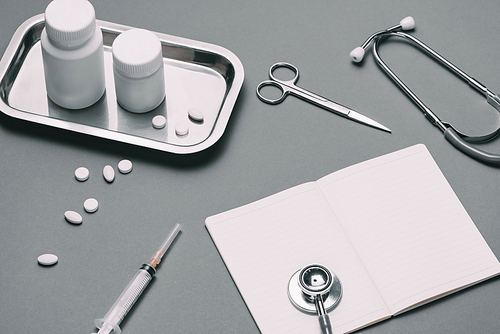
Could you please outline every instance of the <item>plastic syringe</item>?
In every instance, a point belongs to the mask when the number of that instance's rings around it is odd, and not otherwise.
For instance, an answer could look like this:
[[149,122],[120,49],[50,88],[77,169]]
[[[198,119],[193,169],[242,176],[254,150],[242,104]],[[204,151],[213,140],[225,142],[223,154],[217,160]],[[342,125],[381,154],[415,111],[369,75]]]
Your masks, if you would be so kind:
[[107,313],[103,318],[94,320],[96,327],[100,329],[97,334],[116,334],[121,333],[120,324],[127,314],[146,288],[156,273],[156,267],[160,262],[163,256],[177,235],[180,231],[180,225],[176,224],[173,229],[149,262],[142,265],[135,275]]

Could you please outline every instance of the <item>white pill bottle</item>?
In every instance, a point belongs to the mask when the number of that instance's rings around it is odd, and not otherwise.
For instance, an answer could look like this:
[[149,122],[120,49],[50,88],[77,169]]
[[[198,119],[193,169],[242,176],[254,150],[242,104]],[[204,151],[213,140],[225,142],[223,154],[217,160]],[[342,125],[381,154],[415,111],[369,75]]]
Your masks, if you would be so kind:
[[114,77],[117,102],[125,109],[131,112],[138,113],[144,113],[156,108],[162,103],[166,96],[165,87],[164,67],[161,42],[155,34],[147,30],[134,28],[121,33],[114,41],[112,45]]
[[50,99],[59,106],[70,109],[81,109],[92,105],[101,98],[105,90],[104,61],[102,32],[96,23],[94,6],[87,0],[54,0],[47,7],[45,13],[45,27],[41,35],[42,56],[43,60],[47,93]]

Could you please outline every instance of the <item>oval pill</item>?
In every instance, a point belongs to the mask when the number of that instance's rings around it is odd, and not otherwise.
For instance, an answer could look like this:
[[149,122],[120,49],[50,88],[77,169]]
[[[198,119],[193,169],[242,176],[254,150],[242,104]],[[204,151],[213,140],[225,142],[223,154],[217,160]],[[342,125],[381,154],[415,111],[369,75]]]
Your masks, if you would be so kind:
[[185,136],[187,135],[189,131],[189,127],[188,127],[187,123],[181,122],[176,124],[175,131],[178,136]]
[[188,116],[189,114],[190,119],[196,122],[203,122],[204,118],[204,114],[198,109],[194,108],[190,108],[188,111]]
[[81,215],[78,213],[74,211],[66,211],[64,214],[66,220],[71,223],[74,224],[81,224],[83,220]]
[[122,160],[118,163],[118,169],[120,172],[121,173],[126,174],[131,172],[133,167],[133,165],[131,161],[126,159]]
[[106,165],[103,169],[103,176],[105,180],[109,183],[113,182],[115,178],[115,172],[112,166],[108,165]]
[[78,181],[82,182],[87,180],[89,177],[89,170],[86,168],[84,167],[80,167],[75,170],[75,177]]
[[52,254],[43,254],[38,257],[38,263],[45,266],[48,266],[56,264],[58,262],[58,258],[56,255]]
[[84,204],[84,208],[86,212],[91,213],[96,212],[98,209],[98,202],[97,200],[93,198],[88,198],[90,199],[85,200]]
[[165,117],[161,115],[157,115],[152,119],[152,123],[153,127],[157,129],[161,129],[165,127],[167,121]]

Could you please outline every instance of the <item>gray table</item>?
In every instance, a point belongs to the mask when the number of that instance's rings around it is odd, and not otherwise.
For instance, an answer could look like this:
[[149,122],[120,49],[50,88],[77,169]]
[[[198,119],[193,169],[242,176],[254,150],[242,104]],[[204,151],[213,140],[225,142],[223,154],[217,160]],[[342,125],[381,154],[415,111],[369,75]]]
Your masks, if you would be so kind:
[[[0,115],[0,265],[0,333],[92,333],[94,319],[103,316],[140,265],[149,258],[176,222],[184,228],[160,267],[154,281],[122,325],[123,333],[259,333],[257,328],[203,224],[206,217],[245,204],[353,164],[418,143],[425,144],[495,254],[500,256],[500,170],[480,163],[455,150],[375,64],[370,54],[360,67],[350,63],[349,52],[373,32],[391,26],[409,14],[418,22],[415,35],[494,91],[500,92],[498,1],[296,1],[227,1],[93,0],[98,19],[220,45],[237,54],[245,68],[245,81],[223,138],[211,148],[200,153],[186,156],[164,153],[38,125]],[[484,133],[497,124],[497,113],[487,105],[483,98],[436,63],[404,43],[389,42],[381,52],[406,82],[442,117],[471,132]],[[493,279],[364,330],[359,333],[500,333],[498,317],[500,279]],[[358,110],[392,129],[389,134],[349,121],[292,97],[276,107],[262,103],[255,95],[256,84],[267,78],[268,68],[277,61],[290,61],[302,70],[298,85]],[[19,0],[2,2],[0,14],[0,50],[2,54],[17,27],[29,17],[43,12],[49,1]],[[82,203],[88,197],[97,197],[101,206],[95,214],[83,214],[84,224],[74,227],[63,220],[65,210],[83,211]],[[118,175],[113,184],[106,184],[101,176],[102,168],[127,157],[135,166],[130,175]],[[42,253],[57,253],[60,262],[51,268],[40,267],[35,259]],[[92,177],[85,183],[77,183],[72,174],[78,166],[88,167]],[[500,152],[500,141],[485,145],[489,150]]]

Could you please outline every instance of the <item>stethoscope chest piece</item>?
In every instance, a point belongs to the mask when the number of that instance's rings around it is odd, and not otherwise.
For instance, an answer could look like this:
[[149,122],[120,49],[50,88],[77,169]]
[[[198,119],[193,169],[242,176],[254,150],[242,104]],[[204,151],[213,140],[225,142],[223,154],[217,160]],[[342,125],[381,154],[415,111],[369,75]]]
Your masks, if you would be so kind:
[[321,298],[324,311],[328,312],[334,309],[340,301],[342,294],[342,287],[339,278],[325,266],[317,264],[313,264],[305,267],[293,274],[289,281],[288,288],[288,296],[292,304],[299,310],[308,314],[318,314],[316,298]]

